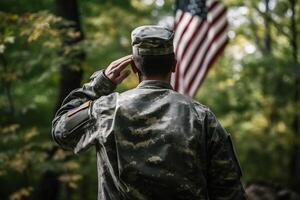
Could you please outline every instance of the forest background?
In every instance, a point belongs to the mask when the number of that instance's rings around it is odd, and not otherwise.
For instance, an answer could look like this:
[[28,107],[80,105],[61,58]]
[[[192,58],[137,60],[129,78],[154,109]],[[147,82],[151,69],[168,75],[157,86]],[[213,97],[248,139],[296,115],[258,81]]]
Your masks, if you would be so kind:
[[[115,59],[131,53],[130,34],[135,27],[146,24],[156,24],[160,21],[170,20],[174,13],[174,0],[91,0],[87,1],[65,0],[0,0],[0,7],[0,186],[0,199],[18,200],[23,199],[96,199],[97,191],[97,179],[95,149],[91,149],[77,157],[57,147],[51,137],[51,122],[55,112],[65,96],[73,89],[79,87],[95,71],[103,68]],[[243,183],[260,180],[268,182],[279,187],[290,188],[300,193],[300,81],[299,48],[300,8],[297,0],[222,0],[228,7],[229,32],[230,42],[225,51],[215,64],[195,98],[212,109],[223,125],[232,135],[243,171]],[[116,89],[122,91],[136,86],[138,80],[132,75]]]

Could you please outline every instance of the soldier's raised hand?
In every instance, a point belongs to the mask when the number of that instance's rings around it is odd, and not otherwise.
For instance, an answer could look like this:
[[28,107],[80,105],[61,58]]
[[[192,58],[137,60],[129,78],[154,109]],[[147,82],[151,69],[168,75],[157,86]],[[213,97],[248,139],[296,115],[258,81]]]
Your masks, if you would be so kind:
[[133,62],[132,55],[128,55],[126,56],[114,61],[106,68],[105,73],[105,74],[113,83],[118,84],[122,82],[125,78],[129,76],[130,72],[130,70],[124,70],[127,66]]

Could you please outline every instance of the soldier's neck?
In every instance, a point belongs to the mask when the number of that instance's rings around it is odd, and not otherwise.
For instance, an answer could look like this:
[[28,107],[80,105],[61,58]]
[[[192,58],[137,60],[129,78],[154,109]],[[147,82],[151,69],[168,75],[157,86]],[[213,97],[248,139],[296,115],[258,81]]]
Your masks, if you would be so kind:
[[170,83],[171,75],[165,76],[154,75],[152,76],[144,76],[140,77],[140,82],[146,80],[156,80],[163,81],[169,83]]

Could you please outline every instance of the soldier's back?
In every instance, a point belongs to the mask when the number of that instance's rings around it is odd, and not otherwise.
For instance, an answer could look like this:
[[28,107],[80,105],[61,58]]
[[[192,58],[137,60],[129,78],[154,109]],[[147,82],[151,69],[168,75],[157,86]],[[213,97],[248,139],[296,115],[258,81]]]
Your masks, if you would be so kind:
[[207,154],[206,153],[206,136],[204,132],[203,122],[205,117],[205,108],[195,102],[191,99],[180,94],[172,90],[169,85],[160,81],[145,81],[136,88],[121,94],[117,94],[115,98],[116,103],[112,125],[114,142],[117,160],[114,167],[123,185],[123,195],[130,199],[199,199],[206,199],[207,190],[206,185]]

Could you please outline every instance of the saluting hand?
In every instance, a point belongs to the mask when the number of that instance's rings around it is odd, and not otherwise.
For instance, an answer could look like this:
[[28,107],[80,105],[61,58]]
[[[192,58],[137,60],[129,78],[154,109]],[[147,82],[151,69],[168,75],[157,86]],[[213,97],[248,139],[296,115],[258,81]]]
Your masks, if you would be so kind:
[[133,62],[133,60],[132,55],[128,55],[112,62],[106,69],[105,71],[105,75],[114,83],[116,84],[120,84],[125,78],[129,76],[130,72],[130,70],[127,70],[123,71],[127,66]]

